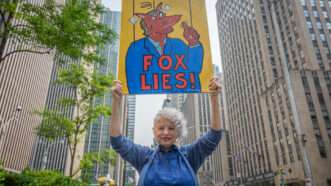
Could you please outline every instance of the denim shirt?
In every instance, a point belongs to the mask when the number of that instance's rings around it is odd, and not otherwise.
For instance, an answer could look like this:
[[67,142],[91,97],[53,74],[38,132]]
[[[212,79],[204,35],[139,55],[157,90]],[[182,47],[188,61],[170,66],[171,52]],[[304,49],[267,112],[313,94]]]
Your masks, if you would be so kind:
[[[156,149],[152,149],[148,147],[136,144],[124,136],[121,135],[117,137],[111,137],[111,144],[114,150],[119,153],[122,158],[127,161],[139,172],[140,176],[138,183],[138,186],[149,186],[145,182],[145,178],[149,173],[150,170],[154,170],[156,165],[152,163],[160,161],[159,155],[160,151],[159,145]],[[180,166],[188,169],[190,175],[193,177],[195,186],[198,186],[198,182],[197,180],[196,173],[203,163],[206,157],[210,155],[214,151],[218,144],[221,139],[222,134],[222,130],[218,131],[211,129],[208,132],[191,144],[185,145],[174,149],[176,153],[180,158],[180,163],[186,165],[186,167]],[[171,186],[171,183],[167,184]],[[185,175],[181,175],[180,177]],[[168,154],[171,155],[171,153]]]

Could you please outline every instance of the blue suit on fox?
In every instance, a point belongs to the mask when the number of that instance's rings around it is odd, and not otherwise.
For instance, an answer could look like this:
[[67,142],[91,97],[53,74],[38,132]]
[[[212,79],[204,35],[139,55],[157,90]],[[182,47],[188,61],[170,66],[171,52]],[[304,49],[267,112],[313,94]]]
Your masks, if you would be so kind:
[[[199,76],[202,70],[204,53],[202,44],[198,44],[192,47],[190,47],[180,39],[174,38],[166,38],[163,51],[159,44],[148,37],[145,37],[132,43],[128,49],[126,57],[126,70],[127,86],[130,94],[164,93],[196,93],[200,92],[201,88]],[[144,60],[147,55],[150,59],[148,66],[144,65]],[[167,60],[159,60],[163,58]]]

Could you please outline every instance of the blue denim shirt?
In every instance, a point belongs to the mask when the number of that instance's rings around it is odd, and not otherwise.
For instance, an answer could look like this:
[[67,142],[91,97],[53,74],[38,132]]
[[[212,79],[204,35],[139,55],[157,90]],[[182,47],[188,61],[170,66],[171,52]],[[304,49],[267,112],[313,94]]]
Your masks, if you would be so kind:
[[[211,129],[209,131],[194,142],[194,143],[182,146],[178,148],[173,148],[172,153],[167,153],[162,155],[169,156],[174,156],[179,157],[179,161],[172,161],[170,166],[180,167],[184,171],[183,175],[176,176],[176,179],[186,175],[187,173],[191,175],[194,180],[194,185],[198,186],[196,174],[198,170],[204,162],[205,158],[211,154],[215,149],[221,139],[222,134],[222,130],[218,131]],[[132,166],[136,168],[140,175],[138,186],[149,186],[149,183],[145,183],[146,176],[150,176],[149,171],[153,171],[159,165],[154,162],[161,162],[172,157],[166,157],[160,158],[160,153],[162,153],[159,146],[155,149],[136,144],[127,138],[121,135],[117,137],[111,137],[111,143],[114,150],[125,160],[129,162]],[[176,185],[175,183],[181,182],[181,180],[174,180],[168,185]],[[155,177],[155,179],[162,179],[166,175],[161,175],[161,177]],[[165,162],[160,163],[164,164]],[[161,168],[160,169],[165,170]]]

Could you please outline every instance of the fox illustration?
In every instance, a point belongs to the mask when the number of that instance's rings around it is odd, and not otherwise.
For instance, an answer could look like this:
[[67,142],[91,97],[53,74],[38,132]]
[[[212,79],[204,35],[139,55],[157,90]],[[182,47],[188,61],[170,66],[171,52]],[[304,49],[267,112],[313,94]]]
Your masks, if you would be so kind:
[[181,22],[183,30],[183,36],[186,42],[178,38],[171,38],[167,35],[174,31],[173,26],[180,22],[181,19],[182,15],[165,15],[170,8],[168,5],[164,5],[161,1],[154,9],[146,13],[136,13],[130,22],[134,22],[140,19],[140,25],[144,32],[144,37],[131,43],[126,55],[126,73],[128,90],[130,94],[161,93],[173,93],[196,92],[200,92],[200,80],[199,75],[202,69],[204,52],[203,47],[199,40],[200,36],[196,30],[185,22]]

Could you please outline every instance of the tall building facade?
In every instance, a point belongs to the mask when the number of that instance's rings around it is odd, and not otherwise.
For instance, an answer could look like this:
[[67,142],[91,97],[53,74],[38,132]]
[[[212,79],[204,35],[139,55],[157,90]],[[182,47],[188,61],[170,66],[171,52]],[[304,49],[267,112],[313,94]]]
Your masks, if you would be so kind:
[[216,7],[217,13],[224,78],[224,87],[227,121],[231,153],[228,157],[228,163],[232,165],[230,176],[224,185],[235,185],[239,184],[252,185],[277,185],[285,183],[289,185],[298,185],[311,184],[324,186],[331,185],[331,96],[331,54],[330,50],[331,42],[331,23],[330,19],[331,11],[331,2],[324,0],[298,0],[294,1],[282,0],[255,0],[235,1],[218,0]]
[[[33,146],[36,136],[34,129],[41,121],[41,119],[38,115],[34,114],[34,111],[44,109],[53,63],[54,53],[42,55],[40,54],[24,53],[20,52],[11,55],[0,63],[0,142],[0,160],[6,169],[14,171],[20,171],[29,165],[30,158],[32,153]],[[23,45],[13,38],[8,38],[6,41],[4,38],[0,38],[1,44],[1,50],[4,49],[4,53],[1,59],[5,55],[18,49],[27,49],[31,47],[28,45]],[[3,31],[4,26],[2,21],[0,24],[0,31]],[[31,2],[36,4],[39,0],[31,1]],[[16,112],[17,108],[21,108],[19,112]]]
[[[40,170],[44,169],[51,170],[56,170],[65,173],[66,171],[66,164],[68,155],[68,145],[65,138],[60,138],[56,140],[52,141],[43,138],[38,136],[35,141],[32,156],[30,162],[30,168]],[[60,65],[59,61],[69,61],[69,59],[65,59],[65,57],[60,55],[56,55],[54,64],[52,69],[51,78],[47,95],[45,109],[48,110],[55,110],[66,115],[69,119],[74,117],[74,107],[64,107],[58,104],[58,101],[64,97],[76,98],[76,89],[63,85],[56,83],[58,71],[63,68],[69,65]]]
[[[129,95],[125,97],[126,101],[126,112],[127,112],[126,116],[124,120],[124,124],[126,125],[125,133],[127,137],[133,141],[134,139],[135,118],[136,106],[136,97],[133,95]],[[126,162],[125,161],[124,174],[124,185],[132,186],[136,185],[136,172],[133,166]]]
[[[109,133],[110,117],[100,116],[90,127],[86,134],[84,152],[99,152],[110,147],[110,135]],[[119,45],[119,41],[117,40],[112,43],[106,44],[105,47],[97,49],[100,53],[106,60],[105,64],[95,67],[98,72],[107,74],[112,73],[116,77],[117,68],[117,64]],[[100,21],[111,29],[118,34],[120,30],[120,12],[107,10],[101,15]],[[93,169],[91,174],[94,182],[97,182],[96,178],[102,176],[106,176],[109,174],[112,178],[114,175],[114,167],[109,163],[101,165],[96,164]],[[101,97],[94,98],[93,105],[107,105],[111,106],[111,94],[110,92],[105,95]]]
[[165,101],[164,99],[163,107],[172,107],[177,109],[178,110],[182,110],[183,104],[185,101],[187,97],[187,94],[167,94],[166,97]]

